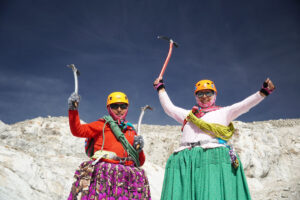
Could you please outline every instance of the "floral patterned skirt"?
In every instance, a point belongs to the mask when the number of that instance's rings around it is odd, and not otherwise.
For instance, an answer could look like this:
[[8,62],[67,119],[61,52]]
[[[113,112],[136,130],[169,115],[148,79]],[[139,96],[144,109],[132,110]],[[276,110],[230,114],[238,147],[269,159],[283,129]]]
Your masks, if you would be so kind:
[[149,183],[144,170],[133,166],[127,166],[120,164],[116,164],[104,162],[99,162],[93,166],[92,163],[94,161],[87,161],[82,163],[76,171],[74,176],[75,180],[72,186],[70,194],[67,200],[75,200],[79,199],[84,200],[98,199],[117,200],[139,199],[151,200]]

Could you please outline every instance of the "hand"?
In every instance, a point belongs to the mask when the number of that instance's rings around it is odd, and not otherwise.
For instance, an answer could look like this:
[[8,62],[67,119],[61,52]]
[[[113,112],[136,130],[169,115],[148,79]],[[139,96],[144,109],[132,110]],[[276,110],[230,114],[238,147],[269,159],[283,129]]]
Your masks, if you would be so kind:
[[155,86],[161,81],[163,80],[161,79],[163,78],[159,77],[154,81],[153,86]]
[[133,147],[139,152],[141,152],[144,146],[144,140],[142,136],[134,136],[134,140]]
[[163,90],[165,89],[164,84],[162,77],[158,77],[154,82],[153,84],[154,88],[158,91]]
[[268,78],[264,81],[264,82],[260,91],[260,93],[263,97],[267,96],[272,93],[275,89],[275,87],[272,81]]
[[268,78],[264,81],[267,83],[267,88],[272,91],[276,88],[275,87],[272,81]]
[[79,105],[80,99],[80,97],[77,93],[73,92],[68,99],[68,106],[69,110],[77,110]]

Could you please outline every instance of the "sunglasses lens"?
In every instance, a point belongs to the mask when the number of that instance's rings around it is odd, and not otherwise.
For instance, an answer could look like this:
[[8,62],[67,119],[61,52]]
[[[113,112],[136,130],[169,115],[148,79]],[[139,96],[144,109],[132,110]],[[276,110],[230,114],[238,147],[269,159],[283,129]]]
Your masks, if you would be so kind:
[[207,96],[211,97],[212,95],[213,97],[214,93],[212,90],[211,92],[207,92],[206,95]]
[[201,92],[199,92],[196,94],[199,98],[204,96],[205,95]]
[[116,104],[110,104],[110,108],[113,109],[117,109],[118,107],[118,105]]
[[110,104],[110,108],[113,109],[118,109],[120,107],[122,109],[127,109],[128,105],[126,104]]
[[128,105],[126,104],[119,104],[121,109],[127,109]]
[[202,92],[200,91],[196,94],[199,98],[204,96],[205,95],[209,97],[210,97],[214,95],[214,91]]

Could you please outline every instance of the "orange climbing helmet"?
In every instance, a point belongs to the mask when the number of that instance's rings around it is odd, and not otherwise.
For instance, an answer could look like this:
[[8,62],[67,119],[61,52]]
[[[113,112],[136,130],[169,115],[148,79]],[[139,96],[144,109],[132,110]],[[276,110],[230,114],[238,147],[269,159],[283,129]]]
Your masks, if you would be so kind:
[[217,90],[213,81],[209,80],[202,80],[198,81],[195,85],[195,89],[194,93],[195,95],[198,91],[208,89],[213,90],[217,95]]
[[107,102],[107,106],[114,103],[125,103],[129,105],[129,102],[126,94],[122,92],[112,92],[112,93],[108,95]]

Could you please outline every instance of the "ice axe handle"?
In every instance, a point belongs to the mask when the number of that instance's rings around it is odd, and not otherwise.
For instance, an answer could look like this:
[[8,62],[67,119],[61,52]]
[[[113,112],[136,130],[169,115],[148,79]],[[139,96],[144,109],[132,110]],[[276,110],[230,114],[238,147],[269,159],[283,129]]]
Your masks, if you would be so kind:
[[80,74],[79,70],[76,68],[74,64],[71,64],[66,66],[69,67],[72,69],[74,76],[74,80],[75,84],[74,82],[75,86],[73,87],[75,87],[74,91],[77,95],[78,93],[78,77]]
[[170,59],[172,53],[173,45],[175,43],[171,42],[170,41],[170,45],[168,55],[166,59],[159,75],[159,78],[162,79],[167,66]]
[[77,108],[78,108],[78,102],[72,102],[74,107]]
[[139,150],[140,146],[139,143],[136,147],[136,150]]
[[161,39],[163,39],[168,41],[170,44],[168,55],[163,66],[159,76],[160,79],[164,78],[163,77],[163,75],[165,71],[170,58],[172,53],[173,45],[177,48],[178,46],[179,45],[170,38],[165,36],[159,36],[156,38]]

